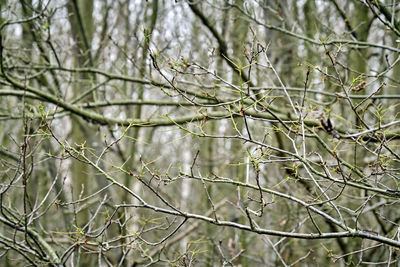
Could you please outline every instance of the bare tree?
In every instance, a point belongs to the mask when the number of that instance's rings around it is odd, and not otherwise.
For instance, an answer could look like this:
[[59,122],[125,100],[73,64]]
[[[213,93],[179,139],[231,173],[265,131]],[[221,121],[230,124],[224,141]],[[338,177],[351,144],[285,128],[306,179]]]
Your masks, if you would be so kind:
[[399,195],[399,80],[400,4],[397,0],[329,1],[244,1],[148,1],[48,0],[44,1],[10,0],[1,2],[0,25],[0,120],[0,165],[1,175],[0,200],[0,261],[2,265],[101,266],[171,265],[180,266],[230,266],[375,265],[398,266],[400,217],[397,213]]

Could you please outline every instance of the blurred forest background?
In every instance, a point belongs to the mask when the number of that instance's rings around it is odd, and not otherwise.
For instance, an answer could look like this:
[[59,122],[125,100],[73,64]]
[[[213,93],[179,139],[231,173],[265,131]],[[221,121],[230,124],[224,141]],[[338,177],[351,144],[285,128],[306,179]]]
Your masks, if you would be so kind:
[[7,266],[390,266],[399,266],[400,230],[400,148],[399,90],[400,76],[400,0],[218,0],[214,1],[130,0],[1,0],[0,33],[0,266]]

